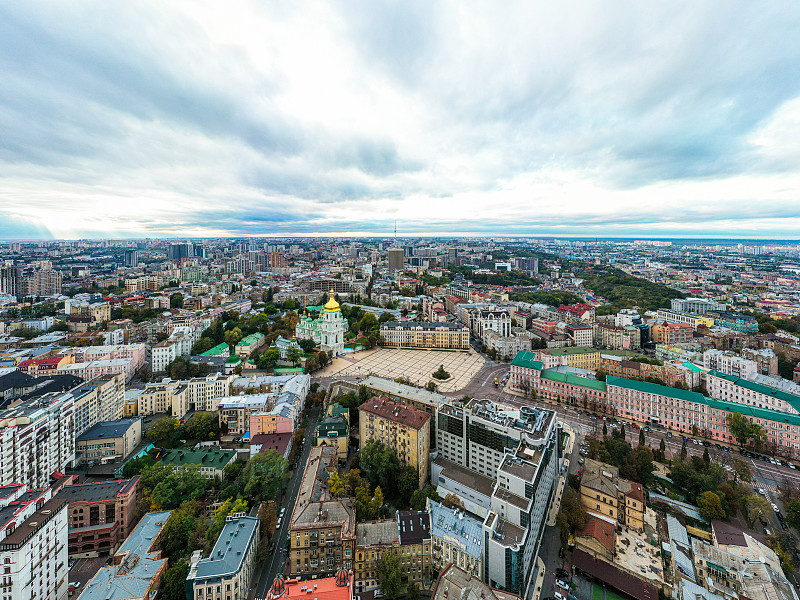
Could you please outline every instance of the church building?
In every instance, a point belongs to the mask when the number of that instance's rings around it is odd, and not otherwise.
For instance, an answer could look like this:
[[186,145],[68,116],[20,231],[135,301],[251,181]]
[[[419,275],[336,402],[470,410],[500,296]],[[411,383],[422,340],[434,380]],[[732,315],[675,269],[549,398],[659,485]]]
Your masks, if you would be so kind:
[[335,300],[331,290],[329,300],[324,306],[320,317],[315,320],[305,314],[295,328],[295,337],[299,339],[311,339],[324,351],[336,356],[342,353],[344,349],[344,337],[348,327],[348,323],[342,316],[339,303]]

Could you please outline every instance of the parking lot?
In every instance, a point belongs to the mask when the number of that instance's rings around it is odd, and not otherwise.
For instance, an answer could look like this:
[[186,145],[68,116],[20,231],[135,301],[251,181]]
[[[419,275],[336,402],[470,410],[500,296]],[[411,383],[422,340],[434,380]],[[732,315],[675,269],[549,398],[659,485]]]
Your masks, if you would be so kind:
[[73,596],[77,596],[83,589],[88,581],[92,579],[97,572],[107,563],[109,557],[100,557],[96,558],[70,559],[71,566],[68,579],[70,587],[76,587]]

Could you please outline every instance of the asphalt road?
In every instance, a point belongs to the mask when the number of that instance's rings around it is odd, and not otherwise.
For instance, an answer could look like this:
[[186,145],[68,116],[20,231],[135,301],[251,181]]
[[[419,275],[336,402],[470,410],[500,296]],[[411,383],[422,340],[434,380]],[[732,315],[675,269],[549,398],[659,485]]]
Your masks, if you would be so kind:
[[272,539],[276,546],[275,550],[256,573],[253,586],[248,595],[249,599],[257,598],[261,599],[267,597],[267,590],[279,572],[283,572],[288,555],[285,543],[289,527],[291,515],[299,490],[300,481],[309,457],[312,445],[311,440],[317,422],[319,409],[315,407],[311,412],[305,434],[303,447],[298,462],[298,466],[294,470],[287,489],[287,493],[282,504],[277,509],[279,513],[282,507],[286,508],[280,527]]

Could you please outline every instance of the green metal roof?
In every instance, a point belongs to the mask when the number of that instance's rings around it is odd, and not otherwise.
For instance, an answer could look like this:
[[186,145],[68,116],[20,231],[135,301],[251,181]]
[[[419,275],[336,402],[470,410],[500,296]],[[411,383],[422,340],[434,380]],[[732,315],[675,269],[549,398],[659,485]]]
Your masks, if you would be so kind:
[[347,437],[349,430],[347,420],[342,416],[332,416],[330,417],[325,417],[322,422],[318,426],[318,437],[331,437],[332,432],[336,437]]
[[553,348],[548,349],[548,351],[551,355],[556,356],[580,354],[600,353],[600,350],[590,346],[573,346],[575,347]]
[[595,379],[590,379],[576,375],[572,373],[566,373],[560,372],[550,369],[542,371],[540,377],[543,379],[594,389],[599,391],[606,392],[607,388],[606,383]]
[[536,355],[532,352],[523,350],[518,352],[512,361],[511,365],[537,370],[542,370],[544,366],[542,362],[536,360]]
[[751,418],[789,424],[795,426],[800,426],[800,415],[795,415],[780,411],[755,407],[740,403],[706,397],[701,393],[640,381],[608,376],[606,380],[607,385],[611,385],[688,401],[706,405],[712,408],[729,412],[736,412]]
[[708,374],[725,379],[737,385],[758,393],[788,402],[796,410],[800,411],[800,396],[762,384],[757,383],[752,381],[712,370]]
[[225,343],[221,343],[206,351],[200,354],[200,356],[218,356],[230,351],[229,345]]
[[256,332],[249,335],[241,339],[237,345],[248,345],[254,343],[265,336],[261,333]]
[[160,460],[165,464],[176,466],[189,465],[200,465],[204,467],[212,467],[221,469],[236,458],[236,450],[224,450],[214,447],[210,447],[205,449],[191,450],[177,449],[169,450]]
[[694,372],[701,372],[704,370],[691,362],[685,361],[681,363],[679,363],[683,366],[684,366]]
[[613,376],[607,376],[606,381],[607,385],[612,385],[629,389],[633,389],[641,392],[660,395],[676,399],[703,403],[707,398],[700,393],[643,381],[627,379]]

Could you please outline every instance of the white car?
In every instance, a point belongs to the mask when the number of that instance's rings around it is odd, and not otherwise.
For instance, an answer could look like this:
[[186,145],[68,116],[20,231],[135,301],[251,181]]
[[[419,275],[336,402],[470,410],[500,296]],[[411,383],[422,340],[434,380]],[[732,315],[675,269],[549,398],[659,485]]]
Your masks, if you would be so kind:
[[779,511],[779,509],[777,505],[773,503],[772,505],[771,503],[772,509],[773,507],[774,512],[778,513]]
[[559,592],[555,592],[554,595],[554,597],[558,600],[566,600],[565,596]]
[[759,487],[758,490],[759,494],[766,496],[766,492],[764,488],[763,487]]
[[558,579],[557,578],[556,583],[559,587],[566,589],[569,589],[569,587],[567,583],[562,580]]

